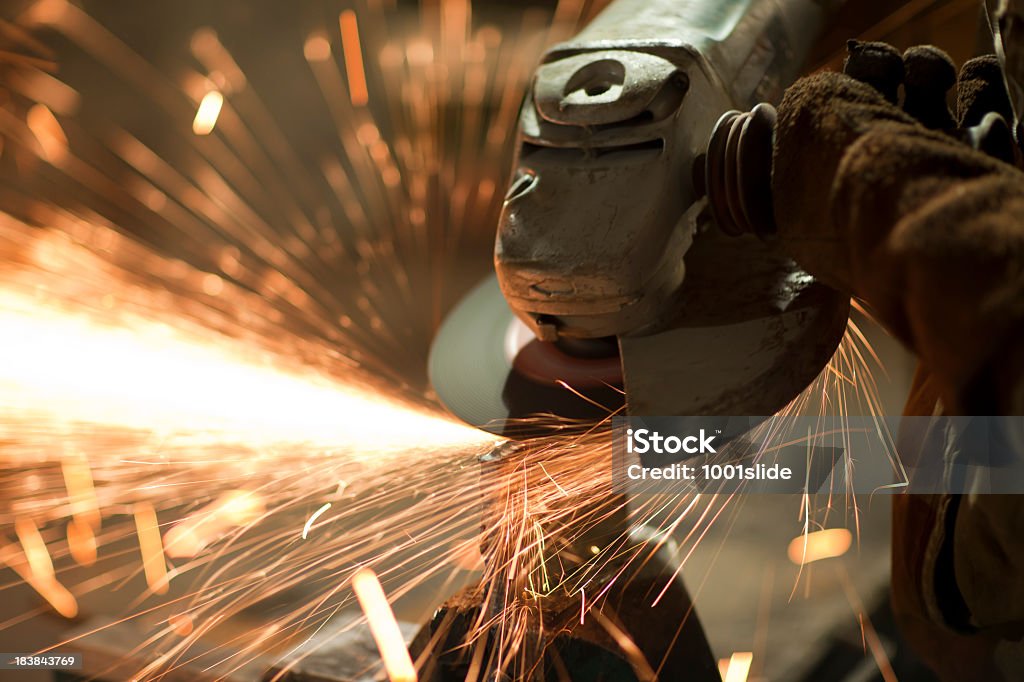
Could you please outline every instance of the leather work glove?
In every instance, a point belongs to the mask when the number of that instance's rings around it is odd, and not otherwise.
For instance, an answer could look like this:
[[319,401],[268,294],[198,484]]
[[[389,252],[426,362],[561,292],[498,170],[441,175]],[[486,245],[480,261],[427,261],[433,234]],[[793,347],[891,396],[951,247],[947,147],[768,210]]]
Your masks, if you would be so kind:
[[[932,47],[913,48],[902,54],[884,43],[852,43],[844,74],[823,73],[801,80],[789,89],[779,107],[772,164],[772,188],[777,238],[800,265],[823,282],[862,300],[877,319],[920,357],[920,365],[906,414],[1024,415],[1024,176],[1015,164],[1021,155],[1009,134],[1013,118],[997,62],[991,57],[970,60],[958,75],[947,55]],[[1024,676],[1024,496],[980,495],[901,495],[894,498],[893,541],[893,608],[909,642],[945,680],[1017,680]],[[957,111],[947,109],[946,92],[957,84]]]
[[[1024,173],[1009,163],[1018,153],[1003,117],[1012,116],[994,57],[971,59],[960,72],[957,115],[946,110],[945,93],[954,82],[952,61],[935,47],[913,48],[903,55],[884,45],[852,43],[846,70],[865,80],[838,73],[822,73],[800,80],[789,89],[778,109],[772,179],[777,234],[783,246],[800,265],[823,282],[862,300],[888,330],[916,352],[950,414],[1024,414],[1024,208]],[[906,91],[903,109],[893,103],[900,82]],[[1004,158],[984,153],[986,147]]]

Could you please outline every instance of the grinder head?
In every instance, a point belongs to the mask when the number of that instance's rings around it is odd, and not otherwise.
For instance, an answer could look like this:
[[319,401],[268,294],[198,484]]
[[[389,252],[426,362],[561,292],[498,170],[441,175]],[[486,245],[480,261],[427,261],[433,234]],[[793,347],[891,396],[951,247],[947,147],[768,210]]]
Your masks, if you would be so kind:
[[678,51],[670,58],[640,51],[610,49],[550,54],[538,70],[521,112],[518,150],[514,173],[499,222],[495,252],[495,270],[502,293],[517,316],[541,339],[549,342],[561,337],[600,338],[651,332],[664,325],[684,279],[684,255],[692,242],[694,225],[681,219],[695,200],[690,174],[694,159],[700,154],[718,112],[727,104],[719,88],[712,87],[694,52]]

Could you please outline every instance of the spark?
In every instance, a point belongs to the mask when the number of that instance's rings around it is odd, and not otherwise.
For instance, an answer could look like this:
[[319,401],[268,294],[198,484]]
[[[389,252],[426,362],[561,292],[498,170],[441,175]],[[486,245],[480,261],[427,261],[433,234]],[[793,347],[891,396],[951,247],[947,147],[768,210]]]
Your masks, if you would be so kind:
[[639,678],[645,682],[653,682],[657,681],[657,675],[636,644],[622,628],[599,610],[593,610],[592,615],[605,630],[610,637],[614,640],[631,663]]
[[358,107],[365,106],[368,102],[368,93],[356,14],[353,10],[349,9],[341,12],[339,16],[343,53],[352,105]]
[[54,569],[50,555],[35,523],[30,519],[22,517],[16,523],[15,530],[28,562],[29,567],[35,577],[41,580],[50,580],[54,578]]
[[223,96],[219,91],[211,90],[204,95],[197,110],[192,126],[192,130],[196,135],[203,136],[210,134],[214,129],[218,120],[223,104]]
[[63,129],[51,110],[45,104],[37,103],[29,109],[26,119],[27,126],[34,136],[39,145],[42,157],[46,160],[56,165],[65,159],[67,152],[68,141]]
[[375,573],[370,568],[361,568],[352,576],[352,586],[361,607],[367,619],[370,629],[381,655],[385,670],[392,682],[416,682],[417,675],[404,640],[382,587]]
[[302,533],[301,535],[302,539],[307,539],[308,534],[314,522],[324,513],[332,507],[331,503],[327,502],[315,511],[307,520],[303,527]]
[[723,682],[746,682],[752,664],[753,658],[752,652],[735,652],[730,656],[725,667],[725,673],[723,676]]
[[10,413],[50,414],[62,423],[84,422],[149,429],[161,433],[216,433],[258,445],[286,442],[340,446],[358,442],[360,451],[352,455],[369,464],[382,449],[474,442],[482,438],[474,429],[406,408],[359,388],[275,368],[243,346],[226,339],[192,337],[166,324],[138,318],[120,326],[104,325],[84,315],[47,306],[15,290],[0,288],[0,328],[5,329],[7,362],[0,366],[0,406]]
[[840,563],[835,565],[835,570],[849,603],[860,623],[863,640],[873,657],[884,682],[897,682],[897,677],[885,646],[878,635],[845,567]]
[[83,566],[92,566],[97,560],[97,547],[95,535],[92,528],[87,524],[73,518],[68,522],[67,531],[67,537],[69,549],[75,561]]
[[303,48],[305,58],[311,62],[323,62],[330,58],[331,54],[330,42],[322,36],[318,35],[308,37]]
[[223,494],[214,502],[178,523],[167,532],[164,538],[164,545],[167,555],[173,558],[186,558],[196,556],[206,547],[215,541],[231,528],[244,525],[259,517],[265,510],[263,499],[257,494],[249,491],[235,490]]
[[456,543],[451,550],[451,561],[453,565],[463,570],[470,571],[479,571],[483,566],[483,559],[478,545],[478,541],[475,537],[473,540]]
[[168,623],[174,633],[181,637],[186,637],[192,633],[194,629],[194,624],[191,617],[187,614],[172,614],[168,619]]
[[91,472],[87,462],[84,458],[80,457],[67,456],[62,459],[62,471],[70,505],[71,514],[77,524],[92,531],[99,531],[101,523],[101,516]]
[[78,612],[77,600],[66,587],[57,580],[50,555],[35,523],[28,518],[19,518],[15,525],[15,531],[22,545],[23,558],[9,545],[0,546],[0,562],[6,564],[19,575],[23,581],[38,592],[59,614],[67,618],[74,618]]
[[134,513],[137,533],[145,576],[150,589],[157,594],[164,594],[168,591],[169,585],[163,546],[159,531],[157,516],[151,504],[144,502],[140,502],[135,504]]
[[798,565],[803,565],[825,559],[839,557],[848,551],[852,543],[852,535],[850,531],[844,528],[831,528],[806,533],[796,537],[788,544],[787,555],[791,562]]

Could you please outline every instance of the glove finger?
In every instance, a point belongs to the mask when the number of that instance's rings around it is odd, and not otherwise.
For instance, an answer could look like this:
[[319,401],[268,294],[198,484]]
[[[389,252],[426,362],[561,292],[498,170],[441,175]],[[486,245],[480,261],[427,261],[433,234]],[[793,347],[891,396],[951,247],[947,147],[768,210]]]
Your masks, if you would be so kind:
[[957,76],[955,64],[948,54],[935,46],[922,45],[909,48],[903,55],[904,69],[904,111],[913,116],[927,128],[944,131],[953,131],[957,126],[947,104],[947,96],[950,89],[956,84]]
[[999,62],[993,54],[967,60],[961,69],[957,86],[957,97],[958,125],[962,128],[968,128],[980,125],[985,116],[991,112],[997,113],[1007,121],[1014,121],[1012,110]]
[[899,87],[903,82],[905,69],[902,55],[897,49],[887,43],[850,40],[846,43],[848,52],[843,69],[844,74],[872,86],[878,91],[892,104],[897,104],[899,95]]

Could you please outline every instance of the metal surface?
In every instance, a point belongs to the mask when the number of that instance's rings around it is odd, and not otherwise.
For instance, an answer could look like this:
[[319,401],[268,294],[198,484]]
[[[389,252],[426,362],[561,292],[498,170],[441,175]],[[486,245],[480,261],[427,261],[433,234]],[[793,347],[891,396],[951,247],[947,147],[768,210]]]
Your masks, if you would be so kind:
[[[693,610],[693,603],[678,572],[674,554],[678,549],[673,540],[662,537],[657,549],[648,553],[640,567],[611,563],[606,572],[587,583],[587,592],[602,595],[600,608],[591,608],[582,620],[583,594],[560,589],[540,599],[525,599],[519,607],[527,606],[524,637],[513,655],[496,650],[505,626],[501,621],[485,629],[479,640],[466,647],[467,637],[491,619],[485,591],[480,587],[471,587],[449,599],[430,622],[423,627],[410,647],[414,656],[427,658],[421,679],[433,682],[460,682],[467,679],[483,679],[498,682],[560,680],[579,682],[655,682],[659,680],[687,680],[693,682],[716,682],[721,679],[701,625]],[[653,543],[651,532],[644,528],[636,530],[635,542]],[[481,670],[485,671],[477,678],[467,674],[473,669]],[[652,605],[653,595],[661,595]]]
[[540,336],[599,337],[633,335],[663,328],[684,279],[683,259],[693,240],[692,224],[682,217],[697,198],[690,175],[716,121],[725,111],[776,98],[796,74],[826,15],[822,4],[808,0],[618,0],[572,40],[547,51],[521,112],[519,149],[513,179],[502,214],[496,240],[495,265],[499,283],[513,310]]

